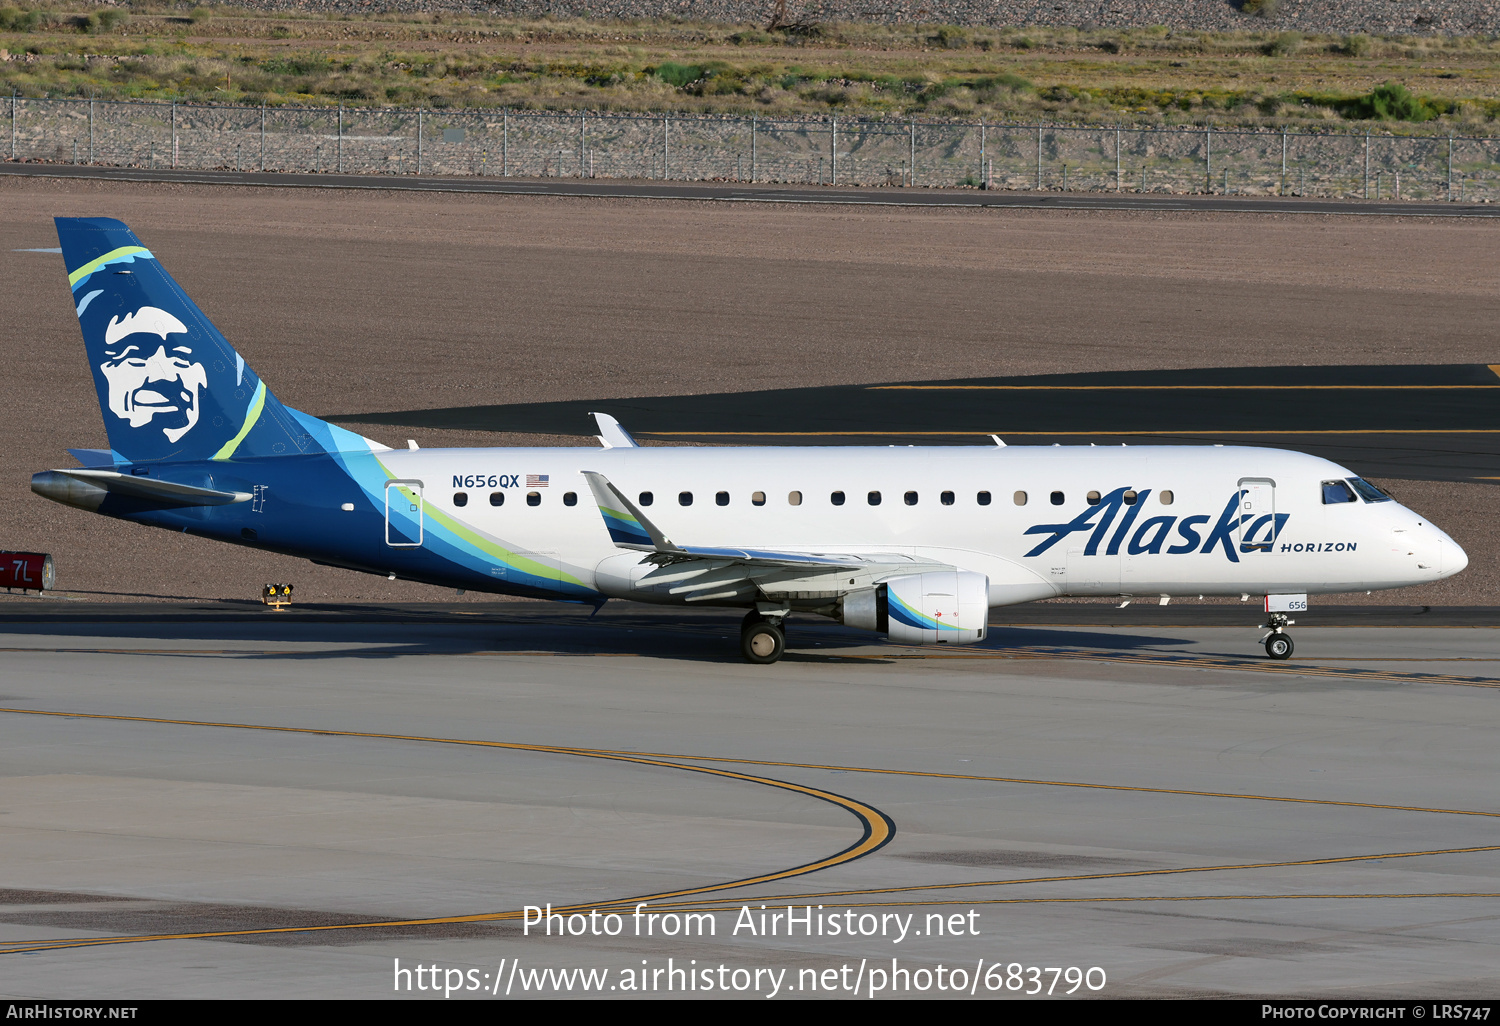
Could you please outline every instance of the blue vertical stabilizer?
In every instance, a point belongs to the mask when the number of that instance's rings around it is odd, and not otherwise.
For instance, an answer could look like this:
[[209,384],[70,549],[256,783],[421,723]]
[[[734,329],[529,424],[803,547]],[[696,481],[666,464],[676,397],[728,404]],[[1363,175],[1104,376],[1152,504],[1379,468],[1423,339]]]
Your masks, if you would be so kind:
[[215,460],[327,452],[331,448],[369,448],[365,439],[284,407],[209,320],[123,222],[106,218],[57,218],[56,226],[111,449],[129,462]]

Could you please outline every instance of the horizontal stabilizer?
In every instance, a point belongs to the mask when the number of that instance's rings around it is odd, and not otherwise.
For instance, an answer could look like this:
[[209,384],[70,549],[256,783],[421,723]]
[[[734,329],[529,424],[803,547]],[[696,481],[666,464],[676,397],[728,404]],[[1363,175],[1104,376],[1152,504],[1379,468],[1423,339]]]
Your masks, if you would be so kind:
[[107,495],[118,495],[157,504],[163,507],[212,506],[235,504],[252,500],[252,493],[224,491],[170,482],[99,469],[67,469],[40,472],[32,476],[32,491],[60,503],[94,511],[98,509]]
[[129,462],[122,456],[113,450],[85,449],[67,449],[68,453],[76,459],[85,468],[99,468],[110,467]]

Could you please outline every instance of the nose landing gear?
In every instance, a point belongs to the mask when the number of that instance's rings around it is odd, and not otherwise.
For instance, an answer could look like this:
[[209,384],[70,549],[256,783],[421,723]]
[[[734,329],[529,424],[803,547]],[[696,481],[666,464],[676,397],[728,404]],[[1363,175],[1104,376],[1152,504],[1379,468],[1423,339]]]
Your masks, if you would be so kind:
[[1294,623],[1286,613],[1268,613],[1268,622],[1262,626],[1268,629],[1268,633],[1262,639],[1268,657],[1277,660],[1285,660],[1291,657],[1294,651],[1294,644],[1290,636],[1284,632],[1285,627]]

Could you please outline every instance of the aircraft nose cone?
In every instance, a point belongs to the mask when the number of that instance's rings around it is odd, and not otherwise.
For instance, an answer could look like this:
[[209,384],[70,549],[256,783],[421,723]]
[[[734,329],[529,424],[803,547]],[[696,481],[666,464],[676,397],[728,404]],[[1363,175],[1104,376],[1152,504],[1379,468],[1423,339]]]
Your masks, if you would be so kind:
[[1454,575],[1466,568],[1469,562],[1467,554],[1462,547],[1449,538],[1445,537],[1442,542],[1442,554],[1440,566],[1440,572],[1445,577]]

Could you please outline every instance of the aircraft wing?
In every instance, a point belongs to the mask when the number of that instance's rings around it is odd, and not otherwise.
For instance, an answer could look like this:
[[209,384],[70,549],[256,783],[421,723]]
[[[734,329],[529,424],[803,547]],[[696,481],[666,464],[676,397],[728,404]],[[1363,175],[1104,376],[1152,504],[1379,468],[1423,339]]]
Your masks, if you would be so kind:
[[615,546],[650,554],[644,560],[657,566],[635,582],[638,588],[663,588],[671,595],[683,595],[688,602],[748,597],[756,593],[767,599],[802,599],[835,598],[853,591],[870,588],[888,578],[932,571],[953,571],[955,567],[898,553],[837,553],[684,545],[673,542],[600,473],[584,471]]

